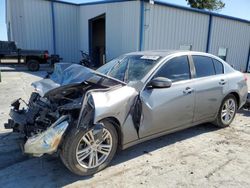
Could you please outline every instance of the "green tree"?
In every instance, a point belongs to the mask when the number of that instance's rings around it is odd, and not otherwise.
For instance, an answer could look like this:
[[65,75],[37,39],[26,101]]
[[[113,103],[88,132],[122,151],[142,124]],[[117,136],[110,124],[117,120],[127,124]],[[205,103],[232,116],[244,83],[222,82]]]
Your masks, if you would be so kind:
[[189,5],[193,8],[202,9],[212,10],[212,11],[221,9],[225,7],[225,3],[223,1],[219,0],[186,0],[188,4]]

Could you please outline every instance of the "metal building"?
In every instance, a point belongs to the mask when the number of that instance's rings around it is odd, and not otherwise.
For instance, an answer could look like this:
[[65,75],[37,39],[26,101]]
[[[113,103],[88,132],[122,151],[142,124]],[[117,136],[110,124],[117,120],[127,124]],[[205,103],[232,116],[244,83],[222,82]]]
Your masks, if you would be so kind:
[[80,60],[80,50],[90,53],[94,61],[101,64],[124,53],[141,50],[168,49],[184,49],[207,52],[217,55],[224,59],[238,70],[244,71],[248,70],[249,59],[250,55],[250,21],[222,15],[215,13],[174,5],[157,0],[153,1],[139,0],[124,1],[112,0],[92,3],[76,4],[53,0],[6,0],[6,22],[8,34],[8,40],[16,41],[18,47],[22,48],[43,49],[47,49],[51,53],[59,54],[66,61],[76,62]]

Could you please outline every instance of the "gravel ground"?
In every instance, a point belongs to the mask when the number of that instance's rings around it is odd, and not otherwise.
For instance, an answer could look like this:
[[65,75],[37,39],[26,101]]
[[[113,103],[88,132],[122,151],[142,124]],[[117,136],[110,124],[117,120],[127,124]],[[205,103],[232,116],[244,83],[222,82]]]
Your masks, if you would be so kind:
[[2,81],[0,84],[0,187],[104,187],[202,187],[250,187],[250,112],[241,110],[230,127],[223,129],[219,129],[210,124],[204,124],[179,132],[158,138],[138,145],[118,153],[109,167],[91,177],[78,177],[69,172],[57,158],[52,156],[46,156],[39,158],[32,158],[22,155],[18,143],[20,139],[17,134],[11,133],[3,129],[3,123],[7,121],[10,102],[15,99],[21,97],[27,100],[32,90],[30,86],[31,81],[39,80],[46,72],[29,73],[31,72],[10,72],[2,72]]

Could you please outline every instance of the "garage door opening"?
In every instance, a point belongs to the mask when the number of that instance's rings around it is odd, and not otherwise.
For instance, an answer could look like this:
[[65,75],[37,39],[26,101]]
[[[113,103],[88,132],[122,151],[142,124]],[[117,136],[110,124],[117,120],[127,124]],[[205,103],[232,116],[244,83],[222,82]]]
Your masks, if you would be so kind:
[[105,63],[105,14],[103,14],[99,16],[89,20],[89,53],[91,57],[93,64],[94,67],[99,67]]

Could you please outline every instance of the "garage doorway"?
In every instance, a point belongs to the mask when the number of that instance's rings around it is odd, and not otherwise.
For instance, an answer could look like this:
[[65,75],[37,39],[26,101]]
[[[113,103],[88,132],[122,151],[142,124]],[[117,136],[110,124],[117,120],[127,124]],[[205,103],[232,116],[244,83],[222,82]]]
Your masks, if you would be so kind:
[[89,20],[89,53],[94,67],[98,67],[102,66],[105,62],[105,35],[106,37],[105,28],[105,14],[103,14],[101,15],[96,17]]

